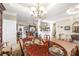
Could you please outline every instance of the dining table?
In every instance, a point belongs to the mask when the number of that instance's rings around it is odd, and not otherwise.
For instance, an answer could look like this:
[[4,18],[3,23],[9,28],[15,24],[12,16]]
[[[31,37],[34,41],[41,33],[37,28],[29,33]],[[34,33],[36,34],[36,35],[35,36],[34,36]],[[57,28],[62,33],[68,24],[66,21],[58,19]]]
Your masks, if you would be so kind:
[[[25,55],[30,55],[30,56],[66,56],[67,54],[66,54],[66,50],[62,46],[58,45],[59,47],[61,47],[61,48],[55,47],[53,46],[53,44],[52,44],[53,42],[50,41],[46,42],[46,44],[43,45],[33,44],[32,45],[26,45],[24,46],[25,52],[24,53],[25,53]],[[64,49],[63,51],[62,49]],[[63,54],[60,54],[63,53]],[[63,48],[61,49],[61,48]],[[62,52],[60,53],[60,52]],[[57,44],[56,45],[57,45]],[[52,46],[51,46],[52,45]],[[60,50],[60,51],[59,51]],[[58,51],[58,52],[57,52]]]
[[71,55],[72,48],[73,50],[76,46],[76,44],[71,42],[61,40],[53,39],[51,41],[56,43],[60,45],[65,48],[65,49],[67,52],[68,56],[72,56]]

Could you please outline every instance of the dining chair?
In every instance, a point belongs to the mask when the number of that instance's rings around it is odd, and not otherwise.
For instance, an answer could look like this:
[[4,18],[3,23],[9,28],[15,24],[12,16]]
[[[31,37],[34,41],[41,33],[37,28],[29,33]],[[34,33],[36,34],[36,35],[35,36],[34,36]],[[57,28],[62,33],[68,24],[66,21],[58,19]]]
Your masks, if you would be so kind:
[[78,54],[78,46],[76,44],[75,49],[74,47],[71,51],[71,56],[77,56]]

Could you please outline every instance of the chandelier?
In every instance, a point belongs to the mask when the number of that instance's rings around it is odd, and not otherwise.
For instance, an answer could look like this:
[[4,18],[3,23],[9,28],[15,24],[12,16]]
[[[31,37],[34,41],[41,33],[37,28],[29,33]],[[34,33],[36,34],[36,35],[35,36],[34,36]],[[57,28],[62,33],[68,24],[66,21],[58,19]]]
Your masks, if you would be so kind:
[[37,2],[36,6],[32,7],[31,10],[31,17],[32,15],[35,19],[39,19],[37,18],[41,19],[45,19],[46,17],[46,13],[47,13],[44,7],[43,7],[38,3]]

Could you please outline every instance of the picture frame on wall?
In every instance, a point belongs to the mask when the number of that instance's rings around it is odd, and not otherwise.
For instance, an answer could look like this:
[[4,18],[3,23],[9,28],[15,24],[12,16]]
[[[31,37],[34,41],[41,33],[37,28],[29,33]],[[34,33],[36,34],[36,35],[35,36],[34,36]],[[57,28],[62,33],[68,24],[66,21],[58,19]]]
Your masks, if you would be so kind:
[[64,29],[66,30],[70,30],[70,26],[65,26]]
[[30,25],[29,26],[29,31],[33,33],[36,31],[36,26]]

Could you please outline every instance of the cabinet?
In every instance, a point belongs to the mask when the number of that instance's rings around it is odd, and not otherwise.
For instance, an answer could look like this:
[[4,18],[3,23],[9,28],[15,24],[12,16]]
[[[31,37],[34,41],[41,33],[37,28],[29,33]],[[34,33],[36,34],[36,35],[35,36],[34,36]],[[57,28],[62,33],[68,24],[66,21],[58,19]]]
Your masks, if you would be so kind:
[[2,43],[2,15],[4,9],[5,11],[5,9],[2,3],[0,3],[0,43]]

